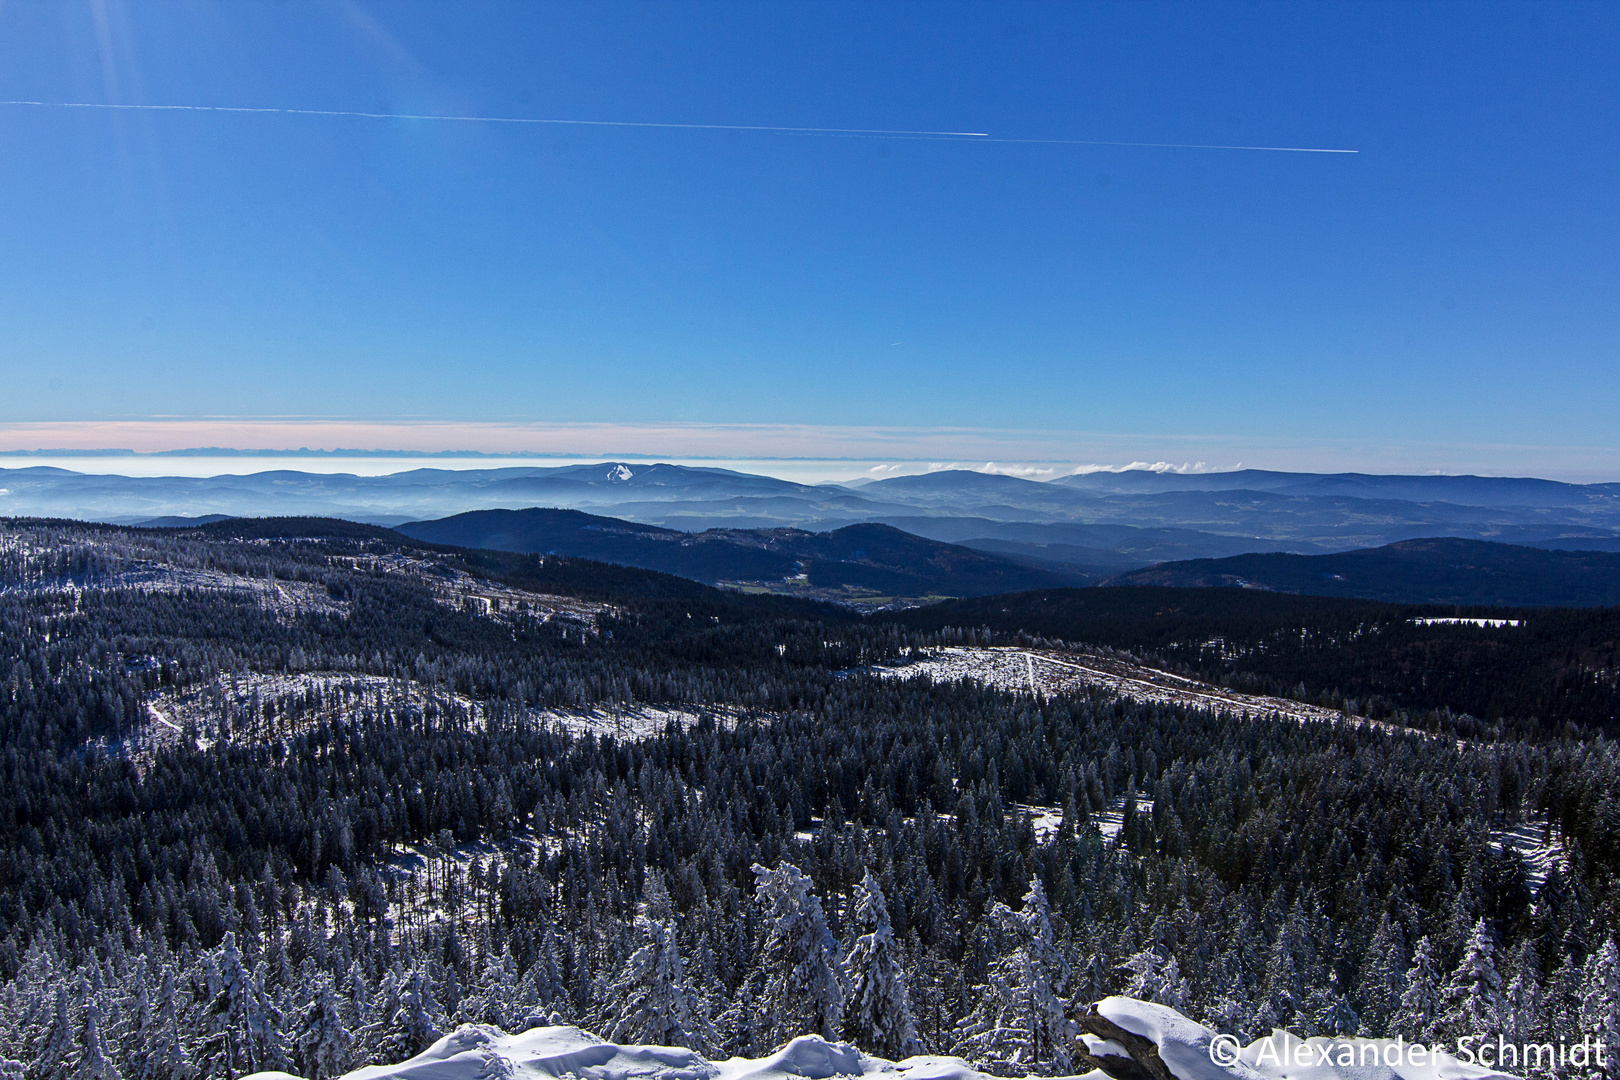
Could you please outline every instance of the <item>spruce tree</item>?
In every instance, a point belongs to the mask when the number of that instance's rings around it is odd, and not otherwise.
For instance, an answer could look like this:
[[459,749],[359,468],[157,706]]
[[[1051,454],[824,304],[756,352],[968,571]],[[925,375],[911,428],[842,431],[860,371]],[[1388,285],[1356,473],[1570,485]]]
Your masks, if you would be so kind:
[[166,968],[160,986],[155,1029],[154,1047],[145,1060],[146,1069],[142,1080],[190,1080],[198,1073],[186,1048],[182,1033],[176,999],[178,992],[173,972]]
[[1414,950],[1412,963],[1406,974],[1405,983],[1394,1025],[1396,1032],[1412,1041],[1428,1041],[1433,1038],[1435,1029],[1441,1018],[1443,1003],[1440,977],[1437,971],[1430,939],[1426,936],[1419,940]]
[[74,1080],[122,1080],[121,1073],[108,1055],[101,1031],[101,1009],[94,997],[90,995],[85,1002],[82,1011],[84,1016],[80,1050],[73,1070]]
[[1482,917],[1476,920],[1461,961],[1441,992],[1441,1015],[1435,1031],[1442,1038],[1454,1039],[1465,1035],[1500,1032],[1504,1012],[1503,983],[1495,962],[1495,945],[1489,928]]
[[323,974],[316,977],[313,997],[304,1010],[302,1021],[296,1036],[297,1064],[301,1075],[308,1080],[333,1080],[351,1068],[354,1039],[343,1020],[338,999],[329,977]]
[[1404,954],[1403,936],[1399,927],[1386,910],[1367,948],[1359,993],[1362,1006],[1360,1017],[1360,1035],[1382,1039],[1393,1033],[1394,1024],[1401,1007],[1401,997],[1406,985],[1407,959]]
[[435,996],[432,981],[424,969],[425,964],[419,961],[406,978],[399,993],[399,1003],[389,1020],[381,1049],[390,1060],[401,1061],[419,1054],[443,1035],[443,1012]]
[[768,928],[762,952],[763,987],[756,1006],[770,1019],[773,1041],[782,1042],[802,1034],[818,1034],[830,1040],[838,1037],[842,1024],[846,992],[836,958],[836,943],[828,929],[820,902],[811,892],[812,881],[796,866],[784,861],[774,870],[755,863],[756,901],[765,908]]
[[1620,1074],[1620,956],[1617,952],[1615,939],[1611,937],[1589,958],[1584,968],[1581,1008],[1581,1027],[1603,1045],[1608,1077]]
[[634,925],[642,941],[606,989],[602,1035],[612,1042],[686,1047],[704,1054],[713,1054],[715,1039],[701,994],[688,980],[672,923],[655,919],[648,904],[642,904]]
[[1033,1069],[1067,1072],[1071,1062],[1069,1047],[1073,1035],[1064,1000],[1068,978],[1067,966],[1057,948],[1045,892],[1038,879],[1032,879],[1021,911],[1015,912],[998,901],[986,917],[988,937],[999,954],[988,965],[985,982],[976,988],[977,1000],[973,1011],[958,1024],[953,1053],[994,1066],[1010,1067],[1021,1073]]
[[843,965],[851,992],[844,1020],[846,1036],[856,1045],[876,1055],[896,1060],[923,1052],[917,1037],[906,982],[899,961],[885,898],[875,877],[868,870],[856,892],[855,916],[869,931],[857,939]]
[[1503,993],[1503,1011],[1501,1031],[1508,1041],[1520,1044],[1539,1041],[1545,1037],[1544,996],[1538,971],[1540,962],[1532,939],[1526,937],[1515,950],[1509,966],[1510,977]]

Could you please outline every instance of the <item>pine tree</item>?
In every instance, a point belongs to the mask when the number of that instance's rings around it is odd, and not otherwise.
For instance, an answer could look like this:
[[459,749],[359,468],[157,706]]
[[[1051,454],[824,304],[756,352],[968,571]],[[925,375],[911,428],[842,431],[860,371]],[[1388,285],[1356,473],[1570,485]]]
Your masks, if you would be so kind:
[[841,972],[836,962],[836,943],[827,927],[819,899],[810,893],[812,883],[797,866],[783,861],[775,871],[755,863],[756,899],[767,911],[768,929],[760,963],[765,977],[757,1007],[770,1019],[774,1041],[781,1042],[802,1034],[818,1034],[830,1040],[839,1037],[846,997]]
[[855,916],[869,931],[856,940],[843,965],[851,992],[844,1022],[846,1035],[853,1043],[874,1054],[896,1060],[923,1052],[917,1037],[906,982],[898,959],[885,898],[876,879],[867,871],[856,895]]
[[1430,939],[1426,936],[1419,940],[1413,954],[1412,964],[1405,977],[1406,986],[1401,996],[1399,1009],[1394,1021],[1395,1030],[1406,1038],[1415,1041],[1430,1041],[1442,1014],[1443,1003],[1440,980],[1435,963]]
[[1495,945],[1485,920],[1481,917],[1475,923],[1462,959],[1442,991],[1441,1014],[1435,1030],[1440,1037],[1453,1039],[1468,1034],[1501,1031],[1504,1006],[1502,979],[1495,962]]
[[643,943],[630,955],[616,978],[607,986],[602,1032],[608,1040],[621,1043],[682,1046],[706,1055],[714,1053],[715,1035],[708,1020],[702,995],[687,978],[672,922],[660,921],[651,914],[651,905],[643,903],[634,923]]

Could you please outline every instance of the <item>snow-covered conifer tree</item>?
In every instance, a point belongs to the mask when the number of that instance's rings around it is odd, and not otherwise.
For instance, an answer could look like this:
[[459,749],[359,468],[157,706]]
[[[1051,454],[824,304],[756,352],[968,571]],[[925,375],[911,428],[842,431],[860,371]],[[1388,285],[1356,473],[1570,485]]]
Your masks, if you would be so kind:
[[1413,1041],[1429,1041],[1441,1015],[1442,1003],[1440,978],[1436,968],[1431,940],[1426,936],[1419,940],[1414,950],[1412,963],[1405,977],[1406,986],[1402,993],[1393,1026],[1398,1033]]
[[1259,997],[1263,1007],[1269,1007],[1273,1026],[1287,1026],[1295,1023],[1304,1008],[1307,994],[1306,980],[1300,970],[1298,950],[1300,946],[1295,922],[1292,918],[1280,926],[1266,963],[1264,985]]
[[246,1021],[247,1049],[250,1067],[256,1071],[285,1071],[289,1064],[284,1033],[285,1016],[265,983],[269,970],[265,960],[260,960],[251,974],[247,986],[247,1012]]
[[1368,1037],[1381,1038],[1393,1034],[1393,1023],[1400,1010],[1401,995],[1405,988],[1407,963],[1400,926],[1385,911],[1368,946],[1359,992],[1362,1004],[1360,1033]]
[[1509,966],[1510,976],[1503,994],[1503,1010],[1501,1032],[1510,1042],[1520,1044],[1542,1040],[1545,1031],[1544,998],[1539,971],[1540,961],[1532,940],[1526,937],[1515,950]]
[[1153,948],[1132,954],[1121,965],[1122,971],[1127,974],[1127,981],[1122,993],[1127,996],[1162,1004],[1178,1009],[1184,1007],[1188,992],[1186,980],[1181,976],[1179,964],[1173,956],[1167,960]]
[[1583,1037],[1582,1018],[1582,1004],[1585,985],[1585,970],[1566,952],[1549,977],[1544,992],[1544,1010],[1551,1036],[1556,1040],[1567,1044],[1577,1042]]
[[329,977],[323,974],[316,978],[313,997],[305,1009],[296,1039],[297,1064],[301,1075],[310,1080],[332,1080],[351,1069],[353,1037],[344,1023],[338,999]]
[[45,1029],[30,1070],[32,1076],[38,1080],[60,1080],[69,1073],[75,1040],[74,1024],[70,1012],[70,1002],[66,986],[58,983],[56,987],[53,1013]]
[[176,998],[178,991],[172,970],[165,969],[158,996],[153,1048],[144,1061],[145,1071],[141,1080],[190,1080],[197,1072],[187,1051],[181,1030]]
[[1441,1013],[1436,1030],[1441,1037],[1452,1038],[1470,1034],[1500,1031],[1504,1010],[1503,983],[1495,962],[1495,945],[1489,928],[1482,916],[1476,920],[1462,959],[1442,991]]
[[836,944],[827,926],[819,899],[810,893],[812,882],[797,866],[783,861],[775,870],[755,863],[756,900],[767,909],[768,929],[760,963],[766,976],[757,1006],[771,1021],[774,1039],[781,1042],[802,1034],[817,1034],[835,1040],[841,1030],[845,998],[842,974],[836,962]]
[[701,993],[688,981],[672,921],[655,919],[648,904],[643,904],[634,924],[642,942],[608,986],[601,1034],[613,1042],[686,1047],[708,1055],[714,1052],[715,1040]]
[[389,1020],[382,1050],[394,1060],[403,1060],[419,1053],[443,1035],[443,1012],[433,992],[433,985],[421,962],[407,976],[400,992],[398,1006]]
[[1589,958],[1584,968],[1581,1007],[1581,1024],[1583,1031],[1604,1045],[1608,1076],[1620,1075],[1620,956],[1617,952],[1615,939],[1611,937]]
[[921,1053],[910,1005],[909,994],[897,954],[885,899],[877,880],[867,871],[857,893],[855,915],[869,931],[857,939],[844,963],[851,994],[844,1020],[846,1034],[855,1044],[872,1053],[895,1060]]
[[252,1070],[247,1049],[247,1021],[250,977],[242,961],[234,931],[227,931],[216,954],[210,954],[204,968],[205,981],[212,993],[204,1008],[207,1026],[200,1048],[199,1063],[206,1072],[233,1075]]
[[1010,1065],[1016,1069],[1069,1070],[1071,1058],[1069,1048],[1073,1033],[1063,998],[1068,980],[1068,968],[1056,946],[1046,894],[1038,879],[1032,879],[1020,913],[997,902],[985,920],[1001,954],[989,965],[985,984],[978,987],[976,1008],[957,1026],[957,1042],[953,1052],[977,1061]]
[[101,1031],[101,1014],[100,1007],[94,996],[87,996],[83,1006],[84,1021],[80,1052],[74,1070],[75,1080],[122,1080],[121,1074],[106,1052]]

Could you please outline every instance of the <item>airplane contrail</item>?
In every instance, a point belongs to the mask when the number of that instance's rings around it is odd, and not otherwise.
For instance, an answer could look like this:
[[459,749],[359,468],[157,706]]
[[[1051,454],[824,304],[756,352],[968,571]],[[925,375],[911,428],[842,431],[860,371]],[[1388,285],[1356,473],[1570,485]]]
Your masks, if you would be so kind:
[[472,123],[755,132],[857,138],[912,139],[985,142],[1007,144],[1097,146],[1348,154],[1359,153],[1353,149],[1207,144],[1192,144],[1063,139],[1038,139],[995,137],[985,132],[927,130],[863,129],[782,126],[540,118],[441,114],[417,114],[297,108],[168,104],[131,104],[8,100],[0,101],[0,107],[253,114]]
[[936,138],[984,139],[989,133],[953,131],[925,131],[683,123],[482,116],[447,114],[416,114],[268,107],[27,101],[0,101],[0,106],[116,110],[236,113],[398,120],[510,124],[736,131],[863,137]]
[[1359,154],[1357,149],[1253,145],[1219,144],[1194,144],[1064,139],[1004,138],[987,135],[979,141],[992,143],[1013,144],[1093,146],[1258,151],[1333,154]]

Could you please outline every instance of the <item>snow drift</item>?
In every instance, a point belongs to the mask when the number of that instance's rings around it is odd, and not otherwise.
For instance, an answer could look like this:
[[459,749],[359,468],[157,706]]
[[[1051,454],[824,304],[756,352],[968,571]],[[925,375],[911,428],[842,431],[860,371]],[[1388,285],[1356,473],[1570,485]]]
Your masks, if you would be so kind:
[[[987,1075],[960,1058],[918,1055],[895,1063],[868,1055],[849,1045],[807,1035],[794,1039],[767,1057],[714,1062],[682,1047],[616,1045],[572,1026],[539,1027],[511,1035],[492,1027],[468,1025],[440,1039],[421,1054],[397,1065],[368,1066],[347,1074],[344,1080],[645,1080],[832,1080],[839,1077],[886,1077],[890,1080],[981,1080]],[[1299,1038],[1280,1030],[1241,1049],[1231,1065],[1216,1065],[1209,1050],[1218,1033],[1167,1007],[1123,997],[1109,997],[1079,1016],[1075,1058],[1100,1066],[1084,1074],[1084,1080],[1348,1080],[1517,1080],[1507,1074],[1467,1064],[1445,1053],[1417,1066],[1385,1049],[1398,1046],[1393,1040]],[[1380,1064],[1299,1064],[1301,1043],[1312,1050],[1305,1056],[1325,1062],[1376,1059]],[[256,1073],[243,1080],[297,1080],[284,1073]]]

